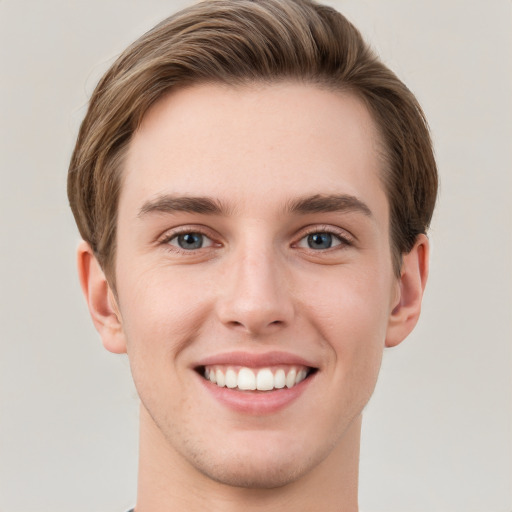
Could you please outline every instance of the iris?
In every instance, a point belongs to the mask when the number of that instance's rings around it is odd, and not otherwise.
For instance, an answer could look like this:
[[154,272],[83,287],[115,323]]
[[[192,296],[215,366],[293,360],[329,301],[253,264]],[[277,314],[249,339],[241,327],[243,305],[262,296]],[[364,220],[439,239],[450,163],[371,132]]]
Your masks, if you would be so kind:
[[199,233],[187,233],[178,235],[177,240],[178,245],[183,249],[187,250],[200,249],[203,245],[203,235]]
[[328,233],[312,233],[307,238],[308,246],[313,249],[329,249],[332,245],[332,235]]

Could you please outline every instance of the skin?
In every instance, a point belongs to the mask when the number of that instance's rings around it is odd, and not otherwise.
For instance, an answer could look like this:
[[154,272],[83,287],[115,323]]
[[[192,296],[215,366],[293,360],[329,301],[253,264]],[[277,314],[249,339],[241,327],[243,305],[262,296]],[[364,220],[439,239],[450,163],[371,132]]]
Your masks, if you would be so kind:
[[[389,232],[389,205],[379,176],[382,171],[377,130],[366,108],[354,97],[303,84],[283,83],[235,88],[216,85],[200,85],[173,92],[153,106],[134,135],[127,155],[119,207],[114,295],[86,242],[80,246],[78,257],[81,282],[95,324],[108,351],[127,354],[141,402],[141,447],[137,511],[144,512],[183,510],[292,510],[357,511],[357,482],[361,412],[374,390],[384,347],[400,344],[417,322],[428,269],[428,240],[421,235],[412,251],[404,257],[400,279],[393,274]],[[275,352],[303,359],[317,371],[303,383],[303,392],[283,408],[260,414],[236,410],[217,400],[195,368],[206,357],[228,354],[264,355]],[[180,197],[210,198],[220,211],[188,211]],[[180,249],[183,233],[198,233],[203,247]],[[311,234],[330,234],[332,246],[311,246]],[[338,206],[327,208],[325,199],[335,196]],[[312,208],[311,195],[320,198],[321,208]]]

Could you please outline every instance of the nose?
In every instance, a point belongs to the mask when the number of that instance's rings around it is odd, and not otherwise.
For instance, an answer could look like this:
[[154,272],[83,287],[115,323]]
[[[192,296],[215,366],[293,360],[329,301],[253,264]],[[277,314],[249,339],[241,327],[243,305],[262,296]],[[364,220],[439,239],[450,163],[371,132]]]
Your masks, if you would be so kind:
[[217,312],[219,320],[229,328],[236,329],[252,335],[262,335],[274,332],[289,325],[294,315],[294,310],[289,277],[285,262],[280,260],[270,249],[266,251],[245,249],[241,248],[226,264],[220,285],[221,290],[217,305]]

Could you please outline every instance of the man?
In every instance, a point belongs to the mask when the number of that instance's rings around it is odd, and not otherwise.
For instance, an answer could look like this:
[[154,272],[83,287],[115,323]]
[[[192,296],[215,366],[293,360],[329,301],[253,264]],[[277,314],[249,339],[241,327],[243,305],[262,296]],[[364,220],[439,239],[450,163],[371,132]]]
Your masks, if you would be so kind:
[[414,96],[370,51],[355,28],[335,10],[304,0],[213,0],[196,5],[162,22],[127,49],[97,85],[79,135],[69,170],[68,195],[83,241],[78,252],[79,275],[91,315],[108,351],[127,354],[141,403],[139,479],[136,512],[214,510],[357,511],[357,482],[361,413],[374,388],[384,347],[398,345],[416,325],[428,271],[428,228],[436,198],[437,176],[428,128]]

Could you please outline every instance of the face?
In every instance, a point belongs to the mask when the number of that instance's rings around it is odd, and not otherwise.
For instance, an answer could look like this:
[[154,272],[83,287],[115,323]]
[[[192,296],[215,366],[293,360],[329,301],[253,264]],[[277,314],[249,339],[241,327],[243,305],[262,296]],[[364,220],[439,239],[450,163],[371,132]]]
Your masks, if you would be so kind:
[[365,107],[354,97],[309,86],[290,83],[239,88],[210,85],[195,86],[172,93],[153,107],[134,136],[127,155],[119,207],[117,258],[116,263],[117,303],[122,332],[147,426],[174,459],[217,481],[240,486],[277,486],[293,481],[318,468],[342,447],[374,388],[391,315],[398,298],[398,283],[393,274],[389,234],[388,202],[379,177],[381,170],[376,129]]

